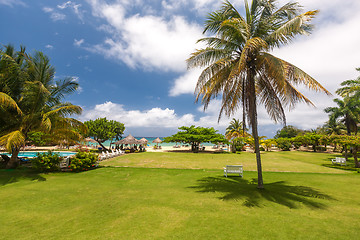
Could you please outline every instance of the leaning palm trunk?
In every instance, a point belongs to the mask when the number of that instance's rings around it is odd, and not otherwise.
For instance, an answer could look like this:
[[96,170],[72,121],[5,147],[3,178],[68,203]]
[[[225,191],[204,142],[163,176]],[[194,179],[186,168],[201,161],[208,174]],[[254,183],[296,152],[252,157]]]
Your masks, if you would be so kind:
[[15,148],[12,152],[11,158],[10,159],[6,166],[6,169],[11,169],[16,168],[19,164],[18,153],[19,155],[20,150],[19,148]]

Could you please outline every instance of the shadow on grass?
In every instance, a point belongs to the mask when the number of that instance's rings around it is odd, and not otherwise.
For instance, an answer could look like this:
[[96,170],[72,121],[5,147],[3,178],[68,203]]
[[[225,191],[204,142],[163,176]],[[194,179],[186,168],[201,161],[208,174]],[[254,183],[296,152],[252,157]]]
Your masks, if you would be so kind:
[[46,178],[42,177],[38,172],[33,171],[29,169],[0,169],[0,186],[2,186],[20,181],[21,180],[40,181],[46,181]]
[[257,180],[253,179],[250,181],[237,177],[230,177],[226,178],[222,177],[208,177],[198,180],[198,185],[189,188],[199,189],[196,191],[201,193],[214,192],[220,192],[225,194],[218,199],[227,200],[243,201],[243,205],[249,207],[263,207],[266,201],[282,205],[292,209],[300,208],[300,203],[312,209],[326,209],[328,206],[315,199],[335,200],[334,198],[310,187],[304,186],[295,186],[287,185],[286,182],[282,181],[272,183],[264,184],[265,189],[257,189]]

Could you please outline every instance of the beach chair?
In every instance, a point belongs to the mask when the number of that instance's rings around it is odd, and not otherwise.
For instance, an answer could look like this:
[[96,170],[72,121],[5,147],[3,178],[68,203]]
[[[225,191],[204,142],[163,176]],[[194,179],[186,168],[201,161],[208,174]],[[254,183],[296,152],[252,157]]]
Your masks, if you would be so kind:
[[103,152],[99,155],[99,159],[102,160],[104,160],[108,158],[106,154]]
[[114,157],[117,156],[118,156],[118,152],[113,150],[112,148],[111,153]]

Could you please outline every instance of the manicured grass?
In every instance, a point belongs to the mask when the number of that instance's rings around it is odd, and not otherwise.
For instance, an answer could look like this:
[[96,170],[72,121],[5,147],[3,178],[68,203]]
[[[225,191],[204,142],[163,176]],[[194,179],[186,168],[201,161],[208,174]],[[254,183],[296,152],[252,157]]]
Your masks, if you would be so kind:
[[223,178],[221,170],[136,168],[119,168],[107,167],[81,173],[66,173],[38,174],[23,170],[9,171],[0,169],[0,239],[355,239],[359,238],[360,194],[360,175],[352,172],[345,174],[293,173],[283,172],[264,172],[265,190],[257,190],[255,181],[256,172],[245,172],[243,179],[238,177]]
[[[119,166],[136,167],[159,168],[196,169],[221,169],[227,165],[234,165],[238,164],[243,165],[245,171],[256,171],[257,167],[256,166],[255,154],[247,152],[243,152],[239,154],[224,153],[220,154],[208,153],[191,153],[183,152],[161,153],[146,152],[144,153],[128,154],[101,162],[101,164],[105,166]],[[343,167],[333,166],[330,159],[340,155],[338,154],[320,153],[304,152],[296,151],[294,152],[266,152],[262,153],[262,163],[264,171],[279,172],[307,172],[330,173],[344,173]]]

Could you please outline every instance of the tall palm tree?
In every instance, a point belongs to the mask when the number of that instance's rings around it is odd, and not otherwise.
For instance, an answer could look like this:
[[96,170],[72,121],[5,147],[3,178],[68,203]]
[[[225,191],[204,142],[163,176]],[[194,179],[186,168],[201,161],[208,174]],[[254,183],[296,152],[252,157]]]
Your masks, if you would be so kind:
[[[55,135],[61,132],[71,131],[71,129],[82,124],[78,121],[69,117],[72,114],[81,114],[82,108],[62,101],[65,96],[77,90],[78,84],[70,78],[54,82],[55,69],[51,66],[48,58],[42,52],[37,52],[32,56],[28,55],[24,52],[20,53],[25,58],[25,63],[19,62],[14,59],[14,55],[9,55],[3,51],[0,66],[7,65],[11,69],[22,75],[15,77],[6,70],[0,68],[1,76],[1,82],[8,87],[9,91],[0,93],[0,102],[8,103],[0,109],[1,113],[0,115],[7,118],[7,123],[0,130],[0,145],[3,145],[12,155],[12,156],[6,167],[11,168],[16,167],[18,163],[18,154],[22,146],[24,146],[28,132],[33,130],[38,131],[49,132]],[[25,81],[19,81],[19,79],[25,79]]]
[[201,38],[199,42],[205,43],[207,47],[195,51],[187,61],[189,68],[199,67],[205,68],[199,77],[195,91],[197,102],[200,98],[205,110],[211,100],[221,95],[222,101],[219,117],[224,113],[229,116],[233,114],[242,106],[250,124],[254,139],[258,173],[258,188],[263,188],[262,172],[257,123],[257,103],[263,103],[270,117],[276,122],[286,123],[284,107],[293,108],[297,102],[304,102],[313,105],[311,101],[297,90],[294,85],[303,84],[312,90],[330,93],[313,78],[295,66],[268,53],[273,49],[289,43],[295,36],[310,33],[312,27],[309,23],[318,11],[310,11],[300,14],[301,6],[297,3],[288,3],[277,9],[275,0],[253,0],[250,5],[245,1],[245,17],[241,15],[230,2],[225,1],[220,10],[210,13],[205,23],[204,33],[210,33],[216,36]]

